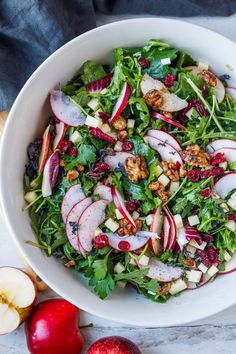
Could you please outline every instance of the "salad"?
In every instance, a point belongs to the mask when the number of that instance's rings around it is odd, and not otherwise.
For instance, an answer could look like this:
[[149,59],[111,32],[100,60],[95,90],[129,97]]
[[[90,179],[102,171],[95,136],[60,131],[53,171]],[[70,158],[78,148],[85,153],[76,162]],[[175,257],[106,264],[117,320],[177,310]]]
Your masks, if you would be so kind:
[[103,300],[117,287],[124,288],[131,285],[141,294],[154,301],[163,302],[185,290],[196,289],[219,276],[236,270],[236,172],[236,104],[234,100],[236,89],[228,87],[229,75],[216,76],[206,62],[197,62],[188,54],[160,40],[151,40],[142,48],[114,48],[114,65],[102,65],[89,60],[65,86],[50,92],[51,115],[43,135],[30,143],[27,150],[28,158],[24,179],[26,207],[38,242],[28,242],[40,248],[49,256],[57,257],[69,268],[84,275],[90,288]]

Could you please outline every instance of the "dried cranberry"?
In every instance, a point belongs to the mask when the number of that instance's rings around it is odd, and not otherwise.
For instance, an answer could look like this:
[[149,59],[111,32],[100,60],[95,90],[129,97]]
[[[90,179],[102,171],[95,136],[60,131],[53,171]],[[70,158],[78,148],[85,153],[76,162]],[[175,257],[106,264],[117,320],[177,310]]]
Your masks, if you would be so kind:
[[200,179],[200,171],[197,169],[191,169],[193,170],[189,170],[187,173],[187,176],[188,180],[192,181],[193,182],[198,182]]
[[212,235],[208,234],[204,234],[203,233],[202,238],[205,242],[209,243],[214,241],[214,237]]
[[209,188],[207,189],[203,189],[205,190],[200,191],[200,193],[203,197],[208,199],[209,197],[210,199],[211,193],[211,189]]
[[149,60],[148,60],[144,58],[140,58],[138,61],[138,62],[143,70],[144,69],[145,69],[149,67],[150,65],[150,64]]
[[206,97],[208,93],[208,88],[205,84],[202,89],[202,93],[203,97]]
[[125,203],[125,205],[129,213],[131,213],[136,209],[139,204],[139,201],[138,201],[132,200],[134,201],[129,201]]
[[72,149],[71,147],[67,153],[68,155],[72,157],[76,157],[77,155],[77,149],[74,147],[72,147]]
[[109,172],[110,170],[110,166],[108,164],[101,161],[99,162],[97,162],[94,166],[93,170],[92,171],[96,173],[96,172],[100,173],[101,172]]
[[125,251],[129,251],[130,247],[131,247],[129,242],[127,241],[120,241],[118,245],[118,248],[122,251],[127,252]]
[[132,150],[133,146],[133,143],[130,141],[125,141],[124,143],[123,141],[122,148],[123,151],[128,151]]
[[214,166],[218,165],[226,160],[225,159],[224,153],[218,153],[212,158],[211,163],[211,165]]
[[107,123],[108,122],[110,117],[111,117],[111,114],[100,111],[101,112],[98,112],[99,117],[102,119],[103,124]]
[[211,262],[208,255],[206,251],[200,250],[198,249],[195,254],[196,257],[201,260],[201,261],[205,266],[209,268],[211,266]]
[[61,153],[65,153],[69,151],[70,148],[71,150],[72,146],[72,142],[68,140],[63,140],[59,143],[58,147],[61,152]]
[[110,143],[114,144],[116,143],[116,139],[113,137],[103,132],[101,129],[97,128],[90,128],[89,131],[91,135],[95,137],[104,141],[110,142]]
[[61,121],[55,116],[53,116],[54,122],[56,123],[60,123]]
[[174,84],[175,79],[175,75],[172,73],[168,73],[165,78],[164,81],[165,86],[168,87],[168,88],[173,86]]
[[201,117],[203,117],[207,115],[207,114],[202,103],[198,100],[196,100],[195,105],[197,111]]
[[206,179],[212,176],[212,170],[204,170],[206,171],[202,171],[200,176],[202,179]]
[[228,215],[228,220],[232,220],[236,221],[236,213],[233,213]]
[[217,176],[221,175],[224,171],[225,170],[221,167],[217,167],[219,168],[215,168],[211,170],[211,175],[213,176]]
[[192,99],[188,102],[188,106],[179,112],[178,118],[183,122],[186,122],[187,120],[186,114],[191,108],[195,107],[198,112],[200,116],[206,116],[206,112],[202,103],[197,99]]
[[205,250],[211,262],[216,263],[214,262],[218,262],[219,252],[217,249],[212,246],[210,246],[205,249],[207,250]]
[[198,207],[194,207],[193,212],[196,216],[199,212],[200,210],[200,207],[196,206]]
[[107,236],[103,234],[99,234],[101,235],[96,236],[94,240],[93,246],[98,249],[101,249],[109,245],[109,241]]
[[179,171],[181,166],[180,162],[178,160],[175,164],[177,170]]

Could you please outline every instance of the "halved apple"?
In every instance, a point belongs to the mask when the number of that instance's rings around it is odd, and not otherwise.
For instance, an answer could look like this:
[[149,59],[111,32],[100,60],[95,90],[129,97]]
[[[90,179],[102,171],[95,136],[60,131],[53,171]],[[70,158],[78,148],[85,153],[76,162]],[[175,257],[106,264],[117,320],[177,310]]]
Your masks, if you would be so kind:
[[109,155],[109,154],[104,157],[104,162],[108,164],[109,165],[111,170],[115,170],[120,165],[124,165],[124,164],[128,157],[136,157],[132,154],[127,152],[116,152],[116,153]]
[[133,226],[136,227],[136,225],[132,217],[128,211],[126,207],[123,199],[121,195],[118,190],[117,190],[115,186],[111,186],[111,193],[114,203],[116,207],[124,218]]
[[83,192],[80,184],[75,184],[68,189],[64,197],[63,198],[61,206],[61,214],[64,222],[65,224],[69,213],[75,204],[76,204],[80,201],[85,198],[85,196]]
[[213,153],[218,150],[224,148],[231,148],[236,149],[236,142],[235,140],[227,139],[218,139],[214,141],[207,145],[206,150],[209,153]]
[[175,137],[169,133],[161,130],[153,129],[151,129],[147,131],[147,135],[155,138],[164,142],[164,143],[168,143],[170,145],[176,150],[178,151],[181,150],[181,147],[179,143]]
[[43,135],[43,141],[40,155],[39,160],[39,167],[38,174],[40,174],[42,172],[46,162],[48,156],[50,141],[50,129],[51,125],[48,125]]
[[29,276],[24,272],[16,268],[10,267],[1,267],[0,270],[0,335],[9,333],[15,330],[23,322],[27,319],[31,311],[36,300],[37,294],[35,286],[33,282]]
[[144,138],[145,143],[147,143],[152,148],[157,151],[160,155],[162,160],[164,161],[176,163],[177,161],[181,166],[183,163],[183,161],[178,151],[176,150],[170,145],[162,141],[151,136],[146,135]]
[[221,198],[225,199],[230,192],[235,189],[236,189],[236,172],[230,172],[221,177],[215,184],[213,188],[213,191],[218,194]]

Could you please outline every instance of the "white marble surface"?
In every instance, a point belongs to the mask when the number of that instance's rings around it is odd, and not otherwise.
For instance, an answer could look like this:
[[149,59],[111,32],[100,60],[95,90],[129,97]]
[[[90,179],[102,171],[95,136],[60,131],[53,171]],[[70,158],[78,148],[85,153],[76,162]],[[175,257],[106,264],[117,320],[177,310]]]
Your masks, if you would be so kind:
[[[181,354],[185,353],[190,354],[200,353],[209,354],[236,354],[236,305],[223,312],[202,321],[186,326],[163,328],[150,329],[146,328],[124,327],[114,322],[110,322],[83,312],[81,322],[83,324],[93,323],[94,327],[83,330],[88,346],[98,338],[109,335],[122,335],[134,341],[140,348],[143,354]],[[0,266],[7,265],[23,267],[19,254],[18,254],[3,221],[0,216]],[[226,18],[208,18],[186,19],[189,21],[199,24],[217,31],[236,41],[236,16]],[[26,346],[23,325],[18,330],[11,334],[0,337],[0,354],[25,354],[29,353]],[[98,25],[116,20],[118,17],[107,17],[109,18],[100,17],[98,20]],[[50,290],[41,295],[41,299],[58,296]]]

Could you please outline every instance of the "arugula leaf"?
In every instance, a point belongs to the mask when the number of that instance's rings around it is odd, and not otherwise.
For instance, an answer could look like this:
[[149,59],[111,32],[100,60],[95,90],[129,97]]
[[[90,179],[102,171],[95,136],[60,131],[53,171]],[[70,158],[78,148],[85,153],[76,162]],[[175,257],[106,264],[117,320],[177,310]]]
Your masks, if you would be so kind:
[[85,84],[98,80],[106,76],[106,73],[102,65],[101,64],[97,64],[94,62],[89,60],[85,62],[83,66],[83,73],[81,76],[81,78]]

